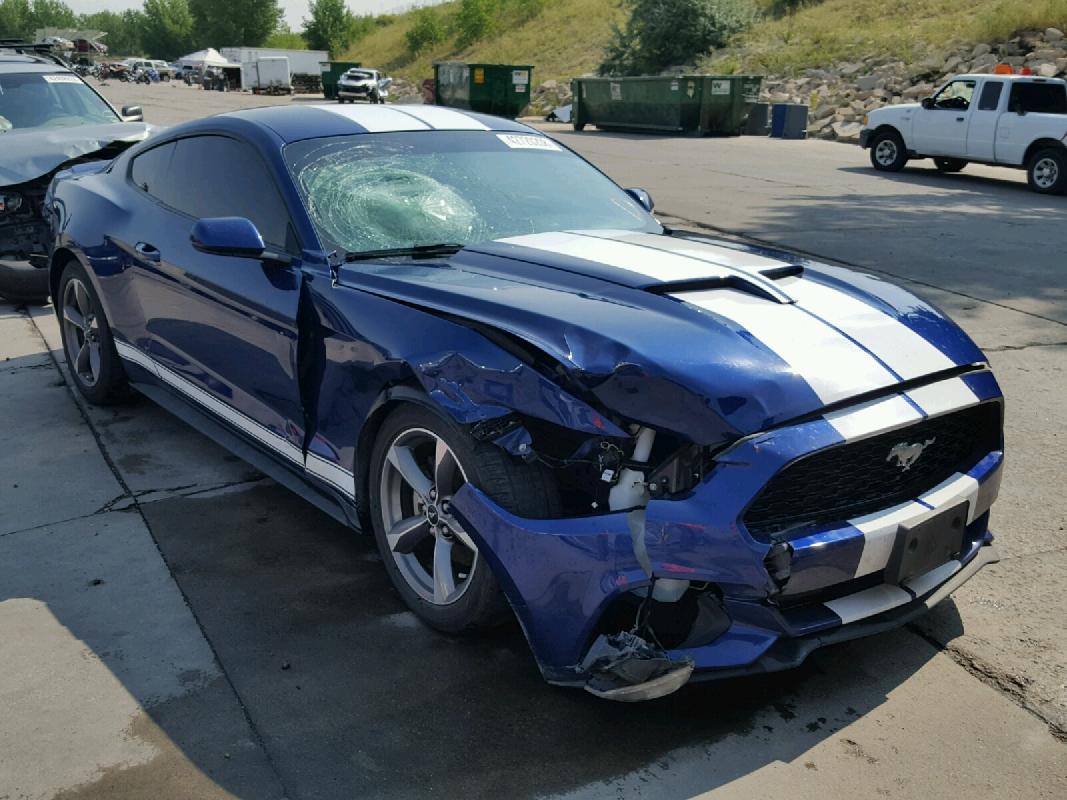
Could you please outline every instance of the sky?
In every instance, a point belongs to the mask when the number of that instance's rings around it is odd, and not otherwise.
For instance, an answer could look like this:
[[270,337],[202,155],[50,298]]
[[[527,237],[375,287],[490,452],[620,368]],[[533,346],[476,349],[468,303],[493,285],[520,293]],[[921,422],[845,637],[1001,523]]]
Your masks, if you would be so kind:
[[[403,10],[419,5],[430,5],[443,0],[348,0],[347,4],[354,14],[373,14]],[[120,11],[131,8],[141,8],[144,0],[64,0],[75,12],[81,14],[104,10]],[[303,26],[303,19],[307,14],[308,0],[279,0],[285,12],[285,18],[292,30],[299,31]]]

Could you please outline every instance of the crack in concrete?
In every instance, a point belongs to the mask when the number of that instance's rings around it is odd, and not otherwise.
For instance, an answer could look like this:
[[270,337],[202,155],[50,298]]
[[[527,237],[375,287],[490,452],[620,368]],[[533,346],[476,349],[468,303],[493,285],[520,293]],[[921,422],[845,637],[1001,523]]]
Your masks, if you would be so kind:
[[1008,304],[968,294],[962,291],[919,280],[878,267],[851,263],[835,258],[793,247],[785,246],[774,241],[759,238],[744,232],[715,226],[676,215],[664,209],[660,215],[721,235],[763,246],[790,251],[807,257],[850,268],[859,269],[888,276],[895,279],[934,289],[996,307],[1011,311],[1058,325],[1067,327],[1067,322],[1015,307]]
[[1040,347],[1067,347],[1067,341],[1060,341],[1056,342],[1034,342],[1018,345],[1004,345],[992,347],[982,347],[983,352],[1002,352],[1023,350]]

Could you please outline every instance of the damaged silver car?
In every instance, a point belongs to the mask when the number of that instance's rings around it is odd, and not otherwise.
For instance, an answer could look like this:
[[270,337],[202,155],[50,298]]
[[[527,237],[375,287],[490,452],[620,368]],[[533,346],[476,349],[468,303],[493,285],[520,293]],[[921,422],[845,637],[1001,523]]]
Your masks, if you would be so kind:
[[143,122],[140,107],[123,107],[121,114],[60,59],[49,54],[46,48],[24,45],[0,46],[0,296],[17,304],[46,302],[48,295],[48,228],[41,205],[51,179],[58,171],[86,161],[109,160],[148,135],[152,128]]

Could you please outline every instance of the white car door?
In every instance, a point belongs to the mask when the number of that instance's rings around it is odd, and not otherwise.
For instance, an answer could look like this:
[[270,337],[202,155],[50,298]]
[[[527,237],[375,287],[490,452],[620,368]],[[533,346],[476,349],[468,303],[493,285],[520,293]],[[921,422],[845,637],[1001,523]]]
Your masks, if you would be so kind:
[[912,140],[912,149],[923,155],[965,158],[967,150],[967,129],[971,113],[971,104],[977,81],[973,79],[955,79],[946,84],[930,101],[925,101],[913,117]]
[[987,79],[982,82],[977,105],[971,112],[970,120],[967,126],[966,149],[966,159],[980,161],[994,161],[997,126],[1001,114],[999,110],[1005,82],[1001,80]]

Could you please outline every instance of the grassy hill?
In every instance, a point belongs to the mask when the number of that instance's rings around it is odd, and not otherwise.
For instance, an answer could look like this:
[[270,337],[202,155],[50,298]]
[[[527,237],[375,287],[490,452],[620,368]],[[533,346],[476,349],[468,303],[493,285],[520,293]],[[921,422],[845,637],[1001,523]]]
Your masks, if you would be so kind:
[[[1008,39],[1016,30],[1067,26],[1067,0],[866,0],[812,0],[794,13],[776,19],[769,16],[732,42],[727,54],[717,54],[703,63],[717,71],[732,68],[778,73],[874,55],[885,55],[908,62],[922,58],[928,50],[951,43],[992,42]],[[431,76],[435,59],[534,64],[536,83],[549,79],[565,79],[595,70],[614,23],[623,24],[627,15],[618,0],[544,0],[539,13],[524,20],[504,9],[488,37],[465,48],[458,47],[453,29],[459,3],[451,2],[430,8],[447,33],[443,42],[415,56],[408,52],[405,35],[414,23],[416,11],[390,17],[388,23],[376,27],[350,49],[346,56],[412,81]],[[768,9],[774,0],[753,0]]]

